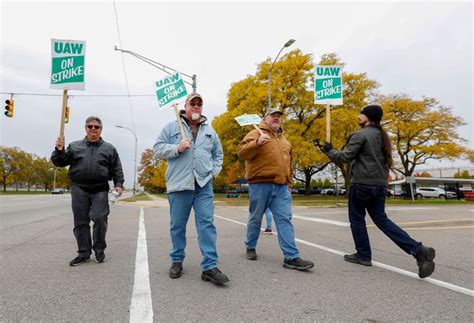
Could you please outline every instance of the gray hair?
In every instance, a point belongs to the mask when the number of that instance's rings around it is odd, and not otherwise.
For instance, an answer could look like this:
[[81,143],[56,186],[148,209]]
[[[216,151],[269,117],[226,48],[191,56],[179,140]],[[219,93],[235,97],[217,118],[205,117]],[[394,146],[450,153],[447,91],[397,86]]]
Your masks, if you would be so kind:
[[96,116],[91,116],[87,118],[85,122],[86,126],[90,121],[96,121],[102,128],[102,122],[100,118]]

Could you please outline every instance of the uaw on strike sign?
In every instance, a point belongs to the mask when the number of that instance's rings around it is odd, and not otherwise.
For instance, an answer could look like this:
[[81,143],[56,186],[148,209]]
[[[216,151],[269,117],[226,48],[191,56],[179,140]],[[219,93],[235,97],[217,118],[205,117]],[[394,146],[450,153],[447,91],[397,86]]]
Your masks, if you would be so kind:
[[84,82],[85,42],[82,41],[51,39],[51,46],[52,58],[50,87],[54,89],[75,90],[84,90],[85,80]]
[[315,104],[338,105],[342,105],[343,103],[342,74],[342,66],[334,65],[330,66],[324,65],[317,65],[315,69]]
[[157,88],[156,93],[158,100],[159,106],[162,107],[167,105],[187,95],[187,91],[183,80],[178,72],[155,83]]

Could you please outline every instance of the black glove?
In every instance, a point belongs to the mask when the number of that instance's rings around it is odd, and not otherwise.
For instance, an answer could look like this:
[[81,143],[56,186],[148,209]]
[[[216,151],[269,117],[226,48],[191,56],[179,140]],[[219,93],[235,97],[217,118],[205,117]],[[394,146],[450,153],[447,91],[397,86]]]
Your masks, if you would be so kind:
[[333,148],[331,144],[332,143],[325,142],[324,146],[322,146],[321,150],[326,154],[328,154]]

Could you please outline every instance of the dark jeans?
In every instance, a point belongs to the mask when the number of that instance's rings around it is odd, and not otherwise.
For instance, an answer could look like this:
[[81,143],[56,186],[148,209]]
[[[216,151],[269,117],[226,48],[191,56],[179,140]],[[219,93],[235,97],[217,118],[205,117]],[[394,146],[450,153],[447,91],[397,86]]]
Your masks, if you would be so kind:
[[408,254],[415,255],[421,243],[414,240],[403,230],[389,219],[385,212],[385,200],[387,192],[387,187],[383,185],[351,184],[349,192],[349,218],[353,237],[358,255],[364,260],[371,260],[371,252],[370,243],[365,220],[366,209],[367,210],[375,225],[398,246]]
[[[108,192],[104,191],[95,193],[89,193],[74,185],[71,188],[72,208],[74,219],[74,227],[73,231],[78,245],[78,255],[82,257],[89,257],[93,248],[95,252],[106,249],[106,243],[105,239],[107,228],[107,224],[109,211],[108,196]],[[90,223],[91,219],[94,223],[92,236],[93,238],[93,245],[91,241]]]

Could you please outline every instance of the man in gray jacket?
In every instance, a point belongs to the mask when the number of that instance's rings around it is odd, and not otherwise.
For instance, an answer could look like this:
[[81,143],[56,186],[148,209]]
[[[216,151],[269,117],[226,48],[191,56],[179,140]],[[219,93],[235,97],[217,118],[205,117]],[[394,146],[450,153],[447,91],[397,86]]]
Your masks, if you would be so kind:
[[365,221],[366,209],[376,226],[405,252],[414,256],[417,261],[419,278],[429,277],[433,273],[435,266],[433,260],[435,256],[435,250],[414,240],[403,230],[389,219],[385,212],[385,200],[387,193],[387,186],[389,171],[393,163],[391,152],[391,143],[388,135],[380,124],[383,114],[382,106],[377,105],[370,105],[363,108],[359,116],[359,125],[363,128],[353,133],[343,151],[338,151],[332,147],[330,143],[326,143],[322,148],[331,160],[344,163],[351,162],[351,185],[349,191],[349,217],[351,229],[357,253],[343,256],[346,261],[371,267],[371,249]]
[[[109,212],[108,195],[109,187],[108,180],[114,180],[114,190],[122,195],[124,178],[120,158],[113,145],[104,141],[101,137],[102,123],[98,117],[92,116],[86,119],[85,125],[86,137],[81,140],[70,143],[65,151],[64,139],[60,137],[56,140],[56,146],[51,157],[53,164],[58,167],[70,166],[68,174],[72,182],[71,191],[72,207],[74,218],[74,233],[78,247],[78,256],[70,262],[70,266],[76,266],[89,261],[92,248],[95,253],[96,261],[101,264],[105,258],[104,250],[106,246],[105,238],[107,229],[107,219]],[[94,223],[93,228],[93,244],[91,240],[90,224],[91,219]]]
[[217,268],[216,231],[213,221],[214,216],[213,191],[213,178],[217,177],[222,168],[223,154],[221,143],[215,131],[209,124],[206,117],[202,115],[203,98],[199,93],[193,93],[187,96],[185,103],[185,109],[180,115],[187,138],[181,138],[177,120],[165,126],[159,135],[154,146],[154,150],[158,158],[167,160],[166,184],[170,209],[170,232],[172,243],[172,248],[170,255],[172,264],[169,273],[170,278],[178,278],[182,275],[186,243],[186,227],[192,207],[193,208],[198,236],[198,242],[203,258],[201,264],[202,274],[201,279],[219,285],[229,282],[229,278]]

